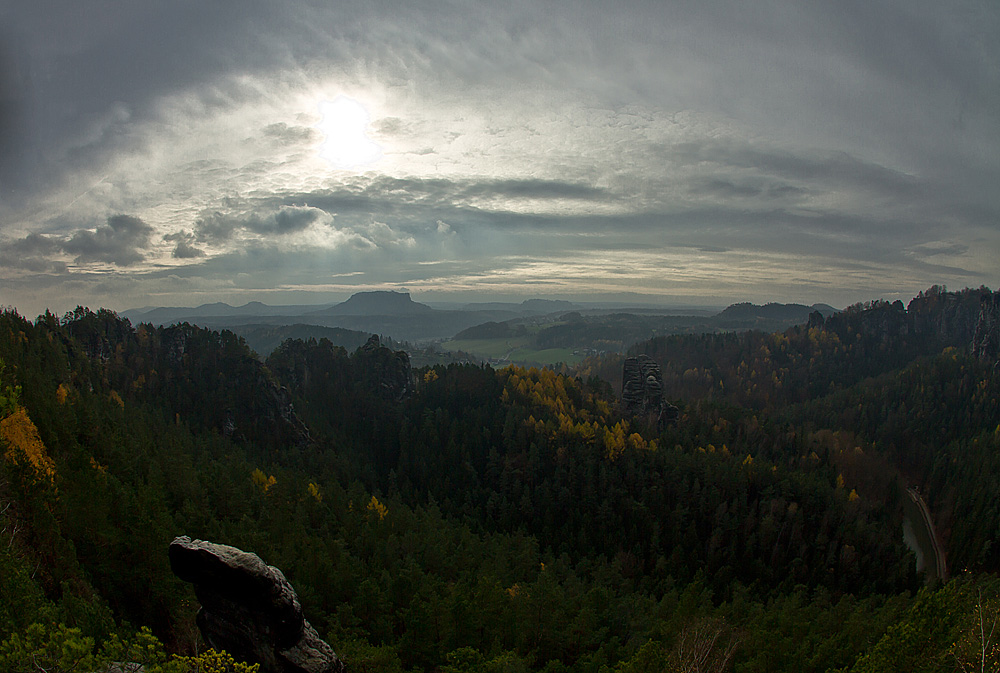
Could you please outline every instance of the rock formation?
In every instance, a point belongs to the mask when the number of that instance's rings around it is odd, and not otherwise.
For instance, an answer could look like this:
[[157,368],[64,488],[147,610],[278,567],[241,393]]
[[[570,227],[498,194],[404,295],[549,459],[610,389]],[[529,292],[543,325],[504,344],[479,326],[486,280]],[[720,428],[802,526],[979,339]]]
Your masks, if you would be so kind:
[[679,409],[663,400],[663,388],[661,368],[650,356],[644,354],[634,357],[630,357],[625,360],[623,367],[622,403],[625,413],[632,416],[645,416],[655,418],[659,427],[677,422],[679,415]]
[[372,335],[366,344],[359,349],[354,356],[361,369],[361,378],[378,396],[391,401],[399,401],[410,395],[414,389],[414,381],[409,358],[405,351],[394,351],[382,345],[377,335]]
[[968,288],[957,292],[950,292],[940,286],[933,286],[910,301],[906,311],[911,321],[914,332],[920,335],[930,335],[937,339],[941,347],[948,346],[962,347],[971,342],[980,310],[979,292]]
[[[623,367],[623,377],[622,400],[625,412],[631,414],[641,413],[647,411],[650,405],[659,405],[662,398],[662,376],[659,366],[653,359],[646,355],[640,355],[636,357],[630,357],[625,360]],[[647,385],[651,380],[652,385],[650,390]]]
[[194,584],[195,593],[202,606],[197,616],[197,623],[207,643],[216,650],[225,650],[238,659],[261,665],[260,673],[342,673],[345,667],[328,644],[323,641],[305,618],[294,590],[279,569],[267,565],[256,555],[236,548],[184,537],[176,537],[168,549],[172,571],[181,579]]
[[972,355],[977,358],[1000,363],[1000,292],[990,292],[986,291],[981,296],[980,310],[972,341]]

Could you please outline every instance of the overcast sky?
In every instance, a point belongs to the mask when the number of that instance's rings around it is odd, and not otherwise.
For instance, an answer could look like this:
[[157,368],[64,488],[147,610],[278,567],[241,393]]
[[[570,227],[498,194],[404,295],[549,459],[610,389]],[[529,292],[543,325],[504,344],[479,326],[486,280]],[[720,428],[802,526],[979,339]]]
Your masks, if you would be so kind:
[[269,304],[331,302],[365,289],[407,289],[417,301],[612,297],[635,292],[671,303],[723,304],[742,300],[845,304],[878,297],[907,299],[931,285],[998,287],[1000,269],[1000,5],[994,0],[843,0],[544,2],[286,0],[0,0],[0,302],[32,316],[48,307],[60,313],[79,304],[114,308],[260,300]]

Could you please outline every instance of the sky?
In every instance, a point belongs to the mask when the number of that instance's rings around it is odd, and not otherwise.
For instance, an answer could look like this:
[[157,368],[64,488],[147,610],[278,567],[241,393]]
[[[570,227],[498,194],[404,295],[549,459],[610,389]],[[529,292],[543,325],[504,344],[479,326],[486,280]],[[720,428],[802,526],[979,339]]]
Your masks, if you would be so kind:
[[998,287],[1000,277],[1000,5],[994,0],[844,0],[550,2],[415,0],[409,3],[343,0],[0,0],[0,303],[28,315],[89,307],[193,306],[211,302],[330,303],[364,290],[408,290],[417,301],[518,300],[531,297],[723,305],[737,301],[847,304],[877,298],[906,300],[932,285]]

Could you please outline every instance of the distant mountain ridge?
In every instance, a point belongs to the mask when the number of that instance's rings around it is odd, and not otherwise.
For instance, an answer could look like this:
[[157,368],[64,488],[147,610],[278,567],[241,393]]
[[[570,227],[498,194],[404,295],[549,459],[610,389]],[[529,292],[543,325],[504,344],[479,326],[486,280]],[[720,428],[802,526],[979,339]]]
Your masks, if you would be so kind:
[[134,324],[145,323],[161,325],[177,322],[190,322],[197,318],[240,317],[300,315],[326,308],[330,305],[282,305],[274,306],[255,301],[239,306],[234,306],[221,302],[200,305],[196,307],[159,307],[135,309],[129,309],[118,314]]
[[[464,329],[490,321],[549,314],[576,308],[574,304],[565,300],[528,299],[518,304],[495,303],[471,304],[463,309],[449,310],[438,309],[413,300],[408,292],[384,291],[357,292],[347,300],[338,304],[272,306],[253,301],[237,308],[221,302],[201,305],[193,308],[165,307],[130,309],[119,314],[134,324],[146,323],[161,326],[186,322],[214,329],[230,329],[247,337],[258,351],[265,355],[274,345],[278,327],[296,326],[296,336],[305,336],[308,324],[320,329],[337,328],[370,335],[376,333],[400,341],[416,341],[448,338]],[[357,339],[355,335],[342,335],[351,344]],[[309,333],[318,338],[323,335]]]
[[372,333],[411,345],[434,340],[508,338],[525,337],[528,326],[533,331],[542,330],[534,340],[548,348],[619,350],[656,334],[751,329],[769,331],[804,322],[817,310],[826,318],[836,310],[825,304],[807,305],[770,303],[760,306],[748,302],[732,305],[716,315],[696,308],[687,313],[680,309],[588,309],[584,304],[558,299],[531,298],[519,302],[493,302],[471,303],[445,310],[414,301],[408,292],[378,290],[357,292],[344,302],[326,305],[300,305],[272,306],[255,301],[236,307],[218,301],[192,308],[170,307],[131,309],[120,314],[134,324],[145,323],[161,326],[186,322],[213,329],[229,329],[240,335],[262,356],[266,356],[286,338],[328,338],[334,343],[351,349],[363,343]]

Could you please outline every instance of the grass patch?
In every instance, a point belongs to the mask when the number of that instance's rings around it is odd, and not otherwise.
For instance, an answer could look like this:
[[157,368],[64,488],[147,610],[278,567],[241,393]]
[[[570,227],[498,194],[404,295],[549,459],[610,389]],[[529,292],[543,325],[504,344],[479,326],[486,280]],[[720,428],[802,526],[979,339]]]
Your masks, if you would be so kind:
[[574,355],[572,349],[558,348],[539,350],[528,348],[516,350],[510,357],[510,361],[519,364],[553,365],[560,362],[569,365],[573,365],[577,364],[583,360],[585,356]]
[[441,344],[441,348],[448,351],[461,351],[483,359],[505,359],[517,364],[551,365],[561,362],[568,364],[578,364],[584,356],[574,355],[572,349],[563,348],[537,349],[532,347],[530,336],[501,339],[461,340],[446,341]]
[[456,340],[443,342],[440,348],[451,351],[461,351],[485,358],[504,358],[510,353],[519,349],[523,349],[529,345],[530,337],[520,337],[472,340]]

